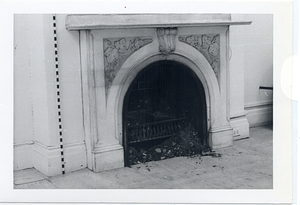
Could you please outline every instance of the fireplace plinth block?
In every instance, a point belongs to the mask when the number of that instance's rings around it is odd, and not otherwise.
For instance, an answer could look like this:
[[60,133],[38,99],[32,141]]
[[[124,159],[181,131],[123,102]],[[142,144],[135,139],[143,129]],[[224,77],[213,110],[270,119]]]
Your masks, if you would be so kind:
[[230,120],[230,125],[232,126],[233,130],[233,140],[238,140],[242,139],[249,138],[249,125],[248,121],[246,117],[246,112],[245,114],[237,116],[233,116]]
[[211,146],[212,149],[227,147],[232,146],[233,144],[233,131],[232,127],[228,126],[224,127],[216,129],[211,129],[209,132],[209,142]]
[[97,172],[119,168],[124,167],[124,153],[123,148],[122,146],[118,144],[113,144],[115,145],[110,145],[102,147],[96,148],[92,152],[94,156],[94,166],[93,171]]

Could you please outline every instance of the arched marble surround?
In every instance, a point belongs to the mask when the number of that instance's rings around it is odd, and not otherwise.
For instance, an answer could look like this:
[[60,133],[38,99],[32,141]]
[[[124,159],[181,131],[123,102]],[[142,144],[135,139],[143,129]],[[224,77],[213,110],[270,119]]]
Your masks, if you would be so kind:
[[107,119],[109,125],[114,125],[114,129],[112,126],[109,130],[111,130],[110,136],[116,136],[122,146],[122,112],[124,97],[130,85],[138,73],[148,65],[154,62],[162,60],[167,60],[180,62],[190,68],[198,77],[204,87],[207,107],[208,125],[208,130],[217,128],[221,126],[225,126],[229,125],[226,116],[220,116],[221,111],[217,108],[223,107],[220,94],[220,91],[217,80],[206,59],[200,54],[193,52],[195,56],[190,54],[189,48],[185,48],[186,52],[178,50],[168,56],[164,56],[160,53],[156,51],[150,52],[143,56],[139,54],[131,56],[136,61],[129,61],[123,65],[113,82],[112,87],[108,95],[107,102],[107,113],[115,113],[114,115],[108,114]]

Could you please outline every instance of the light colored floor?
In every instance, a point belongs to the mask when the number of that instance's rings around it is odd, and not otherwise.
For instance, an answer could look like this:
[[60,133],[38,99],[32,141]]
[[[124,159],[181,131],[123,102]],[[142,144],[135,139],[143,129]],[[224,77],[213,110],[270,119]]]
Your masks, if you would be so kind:
[[185,157],[181,157],[132,166],[132,168],[127,167],[99,173],[95,173],[87,169],[81,170],[63,175],[52,177],[47,177],[33,168],[14,172],[14,189],[115,189],[119,188],[136,189],[239,189],[271,189],[273,186],[273,136],[272,126],[263,126],[250,129],[250,138],[233,142],[235,146],[214,150],[219,153],[223,156],[219,158],[208,156],[189,158]]

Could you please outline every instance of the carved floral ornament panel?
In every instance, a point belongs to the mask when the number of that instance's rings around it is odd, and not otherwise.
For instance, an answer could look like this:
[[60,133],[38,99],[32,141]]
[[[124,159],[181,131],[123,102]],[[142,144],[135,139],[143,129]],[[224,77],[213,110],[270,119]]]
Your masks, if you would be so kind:
[[125,37],[121,38],[115,38],[103,39],[104,53],[104,63],[105,77],[106,93],[107,93],[111,85],[113,80],[115,77],[121,66],[129,56],[139,49],[153,41],[151,37]]
[[215,35],[211,34],[205,34],[201,35],[191,35],[179,36],[179,41],[183,42],[195,48],[196,49],[207,59],[216,75],[217,79],[219,79],[220,71],[220,38],[219,34]]
[[[104,63],[105,77],[106,93],[107,93],[115,77],[121,66],[129,56],[139,49],[153,41],[152,37],[125,37],[121,38],[109,38],[103,39],[104,53]],[[219,34],[215,35],[211,34],[204,34],[202,35],[189,35],[179,36],[179,41],[188,44],[196,49],[207,59],[216,75],[217,79],[219,79],[220,67],[220,39]],[[168,28],[166,29],[158,29],[157,31],[159,43],[159,50],[164,54],[168,54],[173,51],[174,51],[176,47],[175,42],[175,37],[177,33],[177,28]]]

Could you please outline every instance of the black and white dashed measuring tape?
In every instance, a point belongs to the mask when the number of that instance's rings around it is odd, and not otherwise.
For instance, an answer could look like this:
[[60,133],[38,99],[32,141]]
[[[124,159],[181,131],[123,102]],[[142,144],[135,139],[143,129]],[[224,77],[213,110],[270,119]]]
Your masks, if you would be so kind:
[[61,110],[60,97],[60,93],[59,74],[58,58],[57,41],[57,34],[56,19],[56,15],[53,15],[53,23],[54,41],[55,60],[56,82],[57,100],[58,122],[59,133],[60,143],[61,161],[62,170],[62,174],[65,174],[65,167],[63,143],[63,135],[61,117]]

